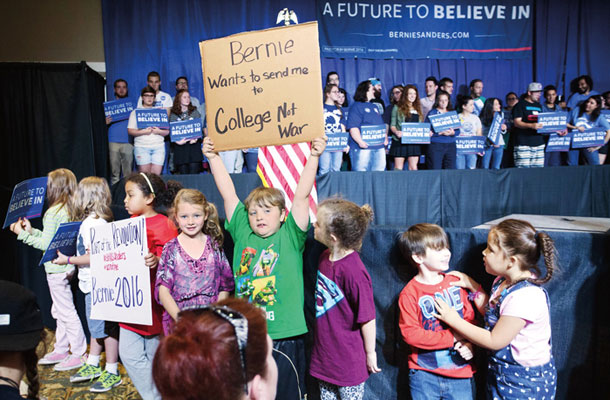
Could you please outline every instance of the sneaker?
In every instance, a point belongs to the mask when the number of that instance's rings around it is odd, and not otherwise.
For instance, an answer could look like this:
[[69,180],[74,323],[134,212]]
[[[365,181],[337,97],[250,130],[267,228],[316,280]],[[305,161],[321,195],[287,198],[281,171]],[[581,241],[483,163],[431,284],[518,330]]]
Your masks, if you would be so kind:
[[104,370],[98,380],[91,386],[90,391],[98,393],[108,391],[122,383],[121,375],[116,375]]
[[102,369],[98,366],[94,366],[89,364],[85,364],[75,374],[70,377],[70,382],[74,383],[78,382],[91,381],[99,377],[102,373]]
[[49,353],[48,353],[42,358],[38,361],[38,364],[43,365],[50,365],[60,363],[66,360],[70,355],[69,353],[58,353],[54,351]]
[[54,368],[55,371],[66,371],[82,367],[85,362],[85,356],[77,356],[71,355],[66,359],[58,364],[55,365]]

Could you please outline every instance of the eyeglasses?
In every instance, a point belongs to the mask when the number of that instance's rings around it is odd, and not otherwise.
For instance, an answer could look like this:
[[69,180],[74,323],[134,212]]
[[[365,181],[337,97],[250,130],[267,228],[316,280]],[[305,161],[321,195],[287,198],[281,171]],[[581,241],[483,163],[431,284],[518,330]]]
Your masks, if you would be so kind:
[[234,329],[240,355],[241,366],[243,374],[244,384],[244,393],[248,393],[248,385],[246,370],[246,350],[248,338],[248,321],[242,314],[226,306],[212,305],[208,305],[204,306],[198,306],[186,307],[180,311],[179,316],[186,311],[193,311],[199,313],[206,311],[209,311],[230,323]]

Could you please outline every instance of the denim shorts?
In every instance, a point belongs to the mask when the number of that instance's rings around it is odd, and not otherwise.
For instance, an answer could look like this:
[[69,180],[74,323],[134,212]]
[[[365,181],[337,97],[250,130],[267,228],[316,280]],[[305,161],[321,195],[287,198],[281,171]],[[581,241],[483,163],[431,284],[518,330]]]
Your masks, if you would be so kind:
[[105,332],[105,321],[101,320],[91,319],[91,293],[87,293],[85,296],[86,316],[88,328],[90,332],[91,337],[96,339],[100,339],[104,338],[108,336]]
[[413,400],[443,399],[452,400],[467,400],[474,399],[476,394],[474,382],[472,378],[452,378],[439,375],[424,370],[414,369],[409,370],[409,383],[411,394]]
[[165,160],[165,144],[160,144],[162,145],[151,147],[144,147],[134,146],[134,154],[137,165],[145,165],[150,164],[159,165],[163,165]]

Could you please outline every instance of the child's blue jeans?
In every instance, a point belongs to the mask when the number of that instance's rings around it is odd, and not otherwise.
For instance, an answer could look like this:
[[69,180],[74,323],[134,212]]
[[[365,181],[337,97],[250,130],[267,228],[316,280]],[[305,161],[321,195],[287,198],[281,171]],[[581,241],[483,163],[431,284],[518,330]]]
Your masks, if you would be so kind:
[[435,399],[452,400],[459,400],[474,399],[476,390],[473,378],[451,378],[431,373],[423,370],[411,369],[409,372],[409,383],[412,400],[431,400]]

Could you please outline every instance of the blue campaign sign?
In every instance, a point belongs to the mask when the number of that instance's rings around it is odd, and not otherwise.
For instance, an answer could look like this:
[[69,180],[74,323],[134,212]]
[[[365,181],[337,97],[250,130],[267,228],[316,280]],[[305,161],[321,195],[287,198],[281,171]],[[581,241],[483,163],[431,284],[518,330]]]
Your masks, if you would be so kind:
[[332,152],[343,151],[348,145],[348,132],[342,132],[328,133],[327,131],[326,135],[328,139],[326,145],[325,151]]
[[3,226],[3,229],[19,219],[23,217],[30,218],[37,217],[42,214],[46,192],[47,182],[48,177],[39,177],[20,182],[14,187]]
[[610,122],[610,110],[602,110],[601,113],[606,119],[609,124]]
[[482,153],[484,150],[484,146],[486,138],[483,136],[456,136],[456,154],[461,155],[465,154],[469,154]]
[[559,112],[546,112],[538,114],[538,122],[544,126],[536,131],[539,133],[545,134],[567,130],[567,125],[568,113],[563,111]]
[[401,123],[401,130],[402,134],[401,141],[402,144],[430,144],[430,123]]
[[363,140],[370,146],[383,145],[386,135],[386,125],[381,124],[379,125],[369,125],[361,127],[361,136]]
[[128,99],[118,99],[120,100],[109,101],[103,103],[104,107],[105,117],[112,117],[112,122],[115,122],[128,119],[131,112],[135,109],[135,105],[133,101]]
[[135,112],[136,120],[138,129],[144,129],[150,127],[155,127],[163,129],[169,129],[169,120],[167,112],[165,109],[160,109],[153,108],[149,109],[136,109]]
[[532,40],[534,9],[532,0],[500,0],[493,2],[457,2],[450,0],[437,0],[433,2],[388,2],[381,0],[371,0],[366,2],[338,0],[316,0],[316,12],[319,29],[321,57],[385,59],[391,58],[406,59],[430,58],[435,59],[503,59],[523,59],[532,57]]
[[42,265],[46,262],[51,261],[57,257],[57,252],[58,250],[63,254],[67,256],[74,256],[76,253],[76,245],[79,229],[82,222],[72,222],[68,223],[62,223],[59,227],[52,239],[39,264]]
[[203,135],[203,124],[201,118],[194,119],[183,121],[176,121],[170,123],[170,134],[171,142],[176,142],[183,139],[190,139],[201,138]]
[[494,117],[487,136],[490,141],[495,145],[500,144],[501,130],[501,125],[503,124],[504,120],[501,113],[495,111]]
[[603,128],[590,128],[592,129],[587,129],[583,132],[573,131],[572,148],[585,148],[603,146],[606,132]]
[[442,114],[428,115],[428,118],[435,132],[441,132],[448,129],[452,128],[457,129],[461,128],[461,122],[458,115],[456,111],[450,111]]
[[573,133],[569,131],[569,133],[563,136],[554,133],[550,135],[547,143],[545,151],[548,152],[565,152],[569,151]]

